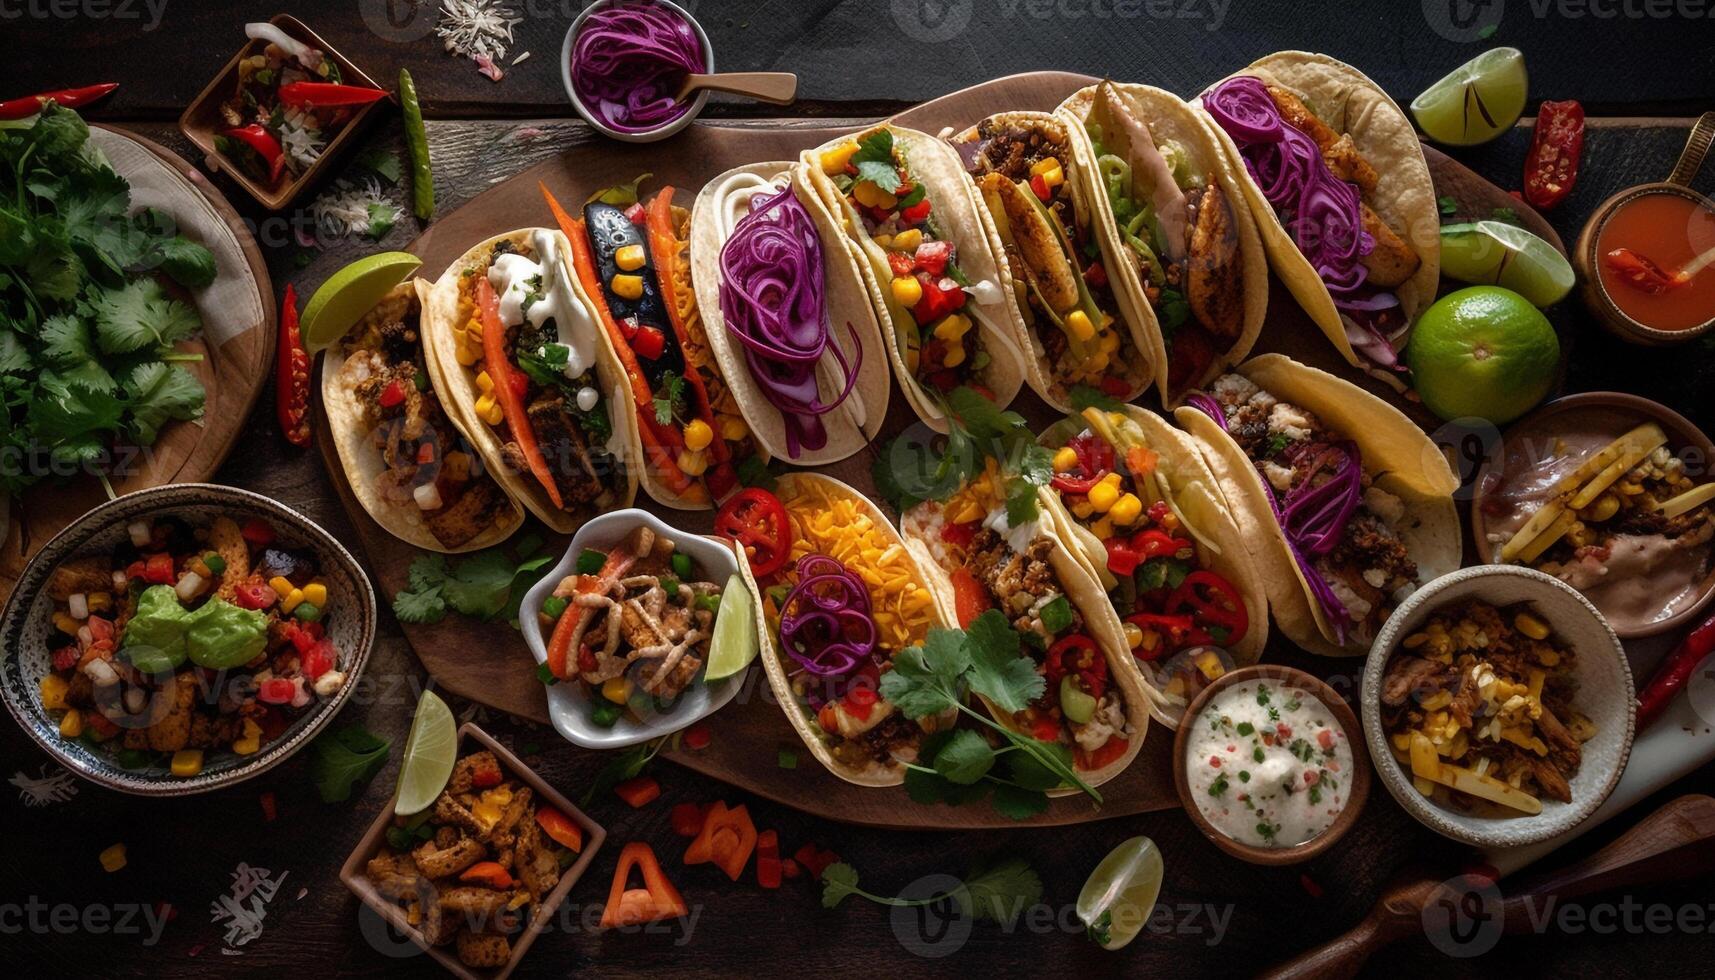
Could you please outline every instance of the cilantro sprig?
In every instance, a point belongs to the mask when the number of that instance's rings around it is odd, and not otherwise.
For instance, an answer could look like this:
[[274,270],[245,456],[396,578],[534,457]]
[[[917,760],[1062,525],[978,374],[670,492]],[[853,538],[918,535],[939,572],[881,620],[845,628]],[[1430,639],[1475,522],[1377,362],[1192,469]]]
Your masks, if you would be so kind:
[[523,595],[542,576],[554,556],[534,553],[542,546],[540,540],[521,540],[512,553],[525,557],[513,559],[504,548],[489,548],[454,562],[440,554],[420,556],[409,566],[407,587],[396,594],[393,601],[394,614],[402,622],[416,624],[438,623],[449,610],[480,620],[516,620]]
[[1022,859],[1012,858],[992,865],[973,868],[956,888],[920,899],[909,899],[870,892],[858,887],[859,873],[849,864],[842,862],[829,865],[822,873],[823,890],[822,901],[823,908],[836,908],[849,897],[855,896],[880,905],[899,908],[923,907],[952,900],[968,918],[1003,923],[1011,922],[1026,909],[1038,903],[1042,896],[1042,884],[1036,872]]
[[894,159],[894,147],[892,131],[883,126],[859,141],[858,148],[851,158],[851,162],[857,170],[857,179],[871,181],[882,191],[892,194],[900,188],[903,182]]
[[941,446],[912,441],[910,433],[898,437],[876,460],[871,470],[880,492],[903,511],[924,500],[945,501],[972,478],[983,471],[989,458],[995,459],[1006,474],[1005,495],[1009,523],[1016,526],[1038,517],[1038,490],[1052,479],[1052,453],[1037,444],[1024,417],[1017,412],[1001,409],[988,398],[971,388],[961,386],[947,394],[948,431]]
[[997,748],[975,728],[959,728],[938,732],[924,741],[917,763],[908,764],[905,780],[907,792],[915,802],[959,804],[976,801],[992,793],[996,810],[1018,821],[1042,812],[1047,806],[1046,791],[1069,784],[1100,804],[1102,796],[1075,773],[1069,748],[1012,731],[965,704],[966,691],[982,696],[999,712],[1018,713],[1045,693],[1045,681],[1028,658],[1021,656],[1020,637],[1000,612],[990,609],[974,619],[966,630],[931,628],[922,646],[904,649],[880,680],[879,692],[908,718],[914,720],[953,711],[995,734],[1001,744]]

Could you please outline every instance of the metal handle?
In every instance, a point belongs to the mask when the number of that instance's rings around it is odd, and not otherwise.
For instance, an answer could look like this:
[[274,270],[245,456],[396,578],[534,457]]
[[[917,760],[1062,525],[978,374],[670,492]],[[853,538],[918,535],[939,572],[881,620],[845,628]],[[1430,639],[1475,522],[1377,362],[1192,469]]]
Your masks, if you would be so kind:
[[1688,187],[1699,170],[1715,139],[1715,112],[1705,112],[1694,126],[1672,172],[1667,178],[1667,182]]

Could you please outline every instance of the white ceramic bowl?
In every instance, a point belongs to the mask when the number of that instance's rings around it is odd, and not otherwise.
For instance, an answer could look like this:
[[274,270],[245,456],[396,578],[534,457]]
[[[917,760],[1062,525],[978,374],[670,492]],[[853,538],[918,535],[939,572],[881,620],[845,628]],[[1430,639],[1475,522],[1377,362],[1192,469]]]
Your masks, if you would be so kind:
[[[694,97],[689,110],[657,129],[636,133],[619,131],[606,124],[587,107],[572,84],[571,59],[576,37],[591,14],[600,9],[637,0],[598,0],[588,5],[571,24],[565,36],[560,55],[560,69],[564,89],[575,110],[593,127],[609,137],[623,142],[646,143],[663,140],[683,130],[703,111],[710,94],[708,89],[700,90]],[[688,10],[667,0],[648,1],[676,13],[690,24],[701,44],[705,63],[703,74],[715,72],[714,52],[708,36],[700,23]]]
[[[0,693],[15,720],[58,762],[89,780],[124,792],[152,796],[180,796],[218,789],[251,778],[284,761],[323,730],[356,689],[375,637],[376,601],[368,578],[357,561],[325,530],[295,510],[259,494],[227,486],[194,483],[165,485],[128,494],[92,509],[51,539],[25,568],[0,618]],[[223,750],[208,750],[203,770],[193,777],[174,777],[165,765],[131,769],[120,766],[112,754],[60,736],[57,723],[41,706],[38,690],[42,677],[51,671],[50,624],[54,604],[43,588],[54,569],[67,559],[106,552],[126,539],[129,522],[173,515],[197,524],[225,515],[241,522],[251,517],[267,520],[283,544],[313,553],[329,595],[326,629],[342,655],[338,667],[346,672],[346,683],[334,697],[317,702],[253,755],[242,756]]]
[[[575,533],[564,557],[523,597],[519,621],[525,639],[539,665],[547,661],[546,642],[538,617],[543,603],[564,578],[575,573],[576,558],[585,548],[604,551],[618,545],[639,523],[674,542],[676,549],[692,557],[702,578],[722,586],[739,570],[735,553],[723,542],[671,527],[653,515],[637,508],[606,513],[589,520]],[[745,679],[746,671],[709,685],[700,674],[672,710],[641,723],[623,715],[613,727],[603,728],[592,723],[589,687],[576,679],[550,685],[546,691],[550,718],[557,731],[569,741],[584,748],[601,750],[629,747],[678,731],[712,714],[735,696]]]
[[[1624,769],[1633,739],[1636,708],[1631,671],[1621,644],[1604,618],[1586,598],[1560,580],[1526,567],[1489,565],[1463,569],[1432,581],[1402,603],[1380,630],[1366,663],[1361,686],[1362,724],[1373,763],[1382,782],[1400,805],[1428,827],[1452,839],[1485,848],[1522,845],[1543,841],[1567,832],[1589,817],[1610,794]],[[1580,768],[1570,783],[1572,803],[1543,799],[1542,813],[1531,816],[1482,816],[1463,814],[1442,806],[1416,792],[1407,768],[1398,763],[1388,746],[1381,716],[1380,693],[1385,667],[1398,642],[1418,628],[1436,610],[1474,598],[1498,607],[1527,602],[1552,628],[1557,639],[1575,651],[1576,707],[1596,726],[1597,734],[1583,745]]]

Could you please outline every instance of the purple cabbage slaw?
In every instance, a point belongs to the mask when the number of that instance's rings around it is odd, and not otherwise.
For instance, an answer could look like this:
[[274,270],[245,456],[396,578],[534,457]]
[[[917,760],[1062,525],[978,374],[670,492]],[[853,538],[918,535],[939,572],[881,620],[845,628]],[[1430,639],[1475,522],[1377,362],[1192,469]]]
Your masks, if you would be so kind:
[[[720,251],[720,307],[727,332],[744,346],[745,362],[766,400],[782,414],[789,458],[797,458],[803,449],[819,450],[827,444],[827,432],[820,417],[843,403],[852,391],[864,353],[854,325],[847,323],[855,356],[850,363],[838,344],[832,344],[824,292],[825,266],[821,242],[813,220],[789,184],[771,195],[752,198],[750,212],[740,219]],[[816,370],[825,352],[831,350],[845,378],[843,391],[829,403],[821,401]]]
[[837,696],[838,682],[874,659],[878,630],[873,616],[869,591],[859,575],[831,556],[813,553],[800,558],[796,567],[797,582],[781,605],[778,632],[783,650],[807,672],[827,682],[827,692],[807,691],[814,708]]
[[679,102],[674,99],[685,77],[707,68],[703,45],[693,26],[675,11],[645,0],[627,0],[591,13],[577,34],[572,50],[570,70],[574,90],[592,114],[616,131],[634,134],[657,130],[690,111],[691,101]]

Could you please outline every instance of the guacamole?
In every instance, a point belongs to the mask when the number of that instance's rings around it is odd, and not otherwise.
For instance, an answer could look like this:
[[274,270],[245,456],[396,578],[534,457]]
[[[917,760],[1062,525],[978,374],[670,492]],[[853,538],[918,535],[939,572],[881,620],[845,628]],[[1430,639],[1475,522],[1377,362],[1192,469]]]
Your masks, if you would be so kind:
[[137,611],[125,626],[122,655],[145,673],[161,673],[175,669],[188,658],[194,665],[217,670],[238,667],[254,659],[266,649],[268,617],[260,611],[244,609],[214,596],[195,609],[185,609],[171,586],[155,584],[139,596]]

